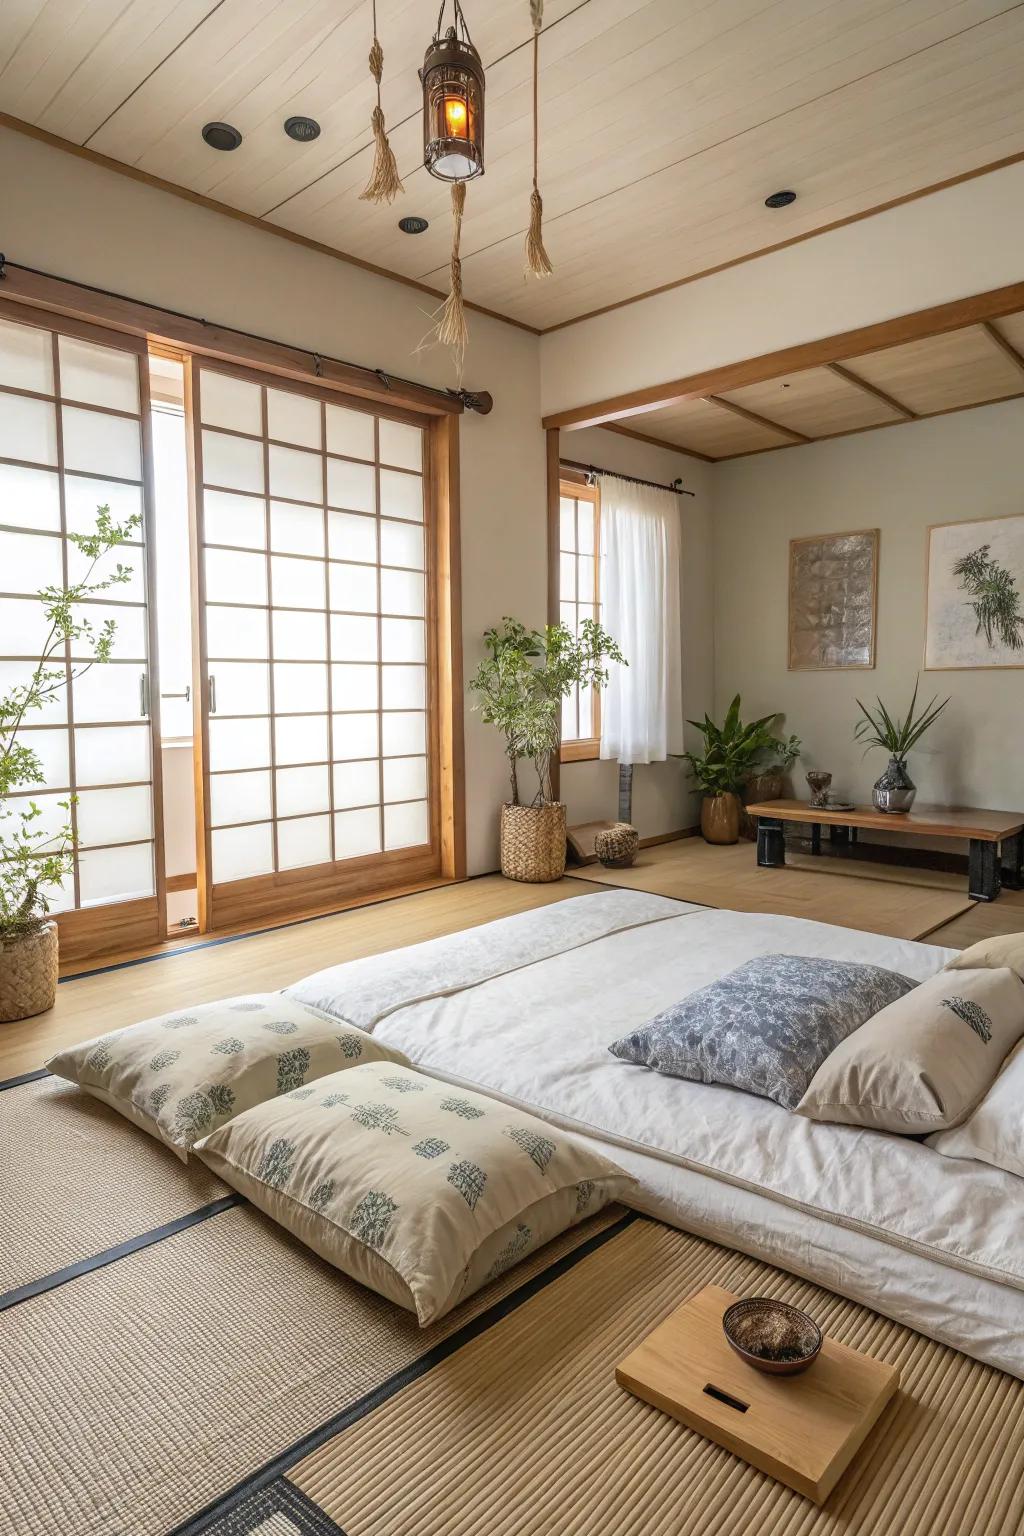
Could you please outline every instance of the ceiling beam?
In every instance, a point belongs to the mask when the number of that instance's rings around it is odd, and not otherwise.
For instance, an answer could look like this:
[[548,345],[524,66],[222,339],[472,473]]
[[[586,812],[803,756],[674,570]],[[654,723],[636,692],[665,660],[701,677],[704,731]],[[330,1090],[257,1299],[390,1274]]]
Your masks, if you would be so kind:
[[717,462],[716,457],[665,439],[640,432],[616,422],[606,422],[602,429],[640,441],[663,450],[684,455],[708,463]]
[[808,436],[737,404],[714,395],[700,396],[705,403],[722,408],[757,426],[783,436],[792,442],[805,444],[815,440]]
[[1024,374],[1024,357],[1000,331],[989,320],[982,323],[982,329],[993,342],[1016,366]]
[[917,413],[900,402],[895,397],[872,384],[848,368],[835,362],[826,365],[830,372],[878,400],[906,420],[917,420]]
[[1024,282],[1017,283],[838,334],[725,365],[576,408],[554,413],[544,418],[544,427],[581,428],[639,415],[671,405],[770,380],[777,377],[959,329],[1024,310]]

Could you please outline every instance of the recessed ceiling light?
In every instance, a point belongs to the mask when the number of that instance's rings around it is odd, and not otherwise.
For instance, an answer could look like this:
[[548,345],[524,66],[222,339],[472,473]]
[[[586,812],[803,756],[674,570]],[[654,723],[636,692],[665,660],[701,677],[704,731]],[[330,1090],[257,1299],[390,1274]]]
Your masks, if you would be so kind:
[[289,137],[298,142],[309,142],[319,137],[321,130],[319,123],[307,116],[297,115],[288,118],[284,124],[284,131]]
[[235,127],[223,122],[209,122],[202,128],[202,137],[209,146],[221,151],[231,151],[237,148],[242,142],[242,135]]
[[791,190],[782,190],[769,195],[765,200],[765,206],[772,209],[785,207],[791,204],[796,200],[797,194]]
[[429,227],[428,220],[419,216],[405,216],[399,220],[399,227],[404,233],[413,235],[425,232]]

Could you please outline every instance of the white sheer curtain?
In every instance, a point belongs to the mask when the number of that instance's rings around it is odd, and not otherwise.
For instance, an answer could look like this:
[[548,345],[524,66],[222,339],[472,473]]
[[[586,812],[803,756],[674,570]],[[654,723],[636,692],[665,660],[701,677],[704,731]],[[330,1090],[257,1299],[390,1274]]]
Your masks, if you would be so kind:
[[601,758],[632,764],[664,760],[669,753],[682,751],[683,718],[682,711],[680,612],[680,521],[677,495],[604,474],[601,478],[602,623],[619,644],[629,666],[611,665],[609,684],[602,696]]

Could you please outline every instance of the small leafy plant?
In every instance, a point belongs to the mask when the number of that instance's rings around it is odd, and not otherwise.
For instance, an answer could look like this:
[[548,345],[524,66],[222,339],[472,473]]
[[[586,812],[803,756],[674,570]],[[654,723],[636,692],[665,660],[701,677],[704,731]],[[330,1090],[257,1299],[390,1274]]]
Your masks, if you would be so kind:
[[916,713],[919,680],[915,685],[909,708],[904,719],[891,715],[880,698],[876,698],[877,710],[872,711],[858,699],[857,703],[863,717],[855,726],[854,738],[865,745],[866,752],[880,746],[901,763],[950,702],[948,697],[940,704],[936,704],[937,694],[921,712]]
[[81,677],[93,664],[106,662],[111,655],[116,629],[115,621],[106,618],[97,628],[80,611],[80,604],[130,580],[131,568],[118,563],[107,577],[96,579],[97,567],[107,554],[125,542],[142,521],[136,514],[121,525],[115,523],[107,505],[98,508],[94,533],[66,535],[88,563],[81,579],[69,585],[44,587],[37,594],[50,628],[42,652],[27,682],[13,686],[0,700],[0,940],[17,938],[36,932],[44,925],[49,909],[49,892],[60,887],[73,871],[75,841],[71,820],[72,798],[58,803],[69,820],[55,835],[37,826],[43,812],[34,800],[23,801],[24,791],[46,785],[39,754],[19,735],[28,716],[41,710],[68,685],[69,675],[63,656],[72,651],[88,657],[70,667],[70,678]]
[[607,661],[627,664],[615,640],[593,619],[584,620],[577,637],[563,624],[549,625],[543,630],[529,629],[518,620],[505,616],[501,626],[486,630],[484,637],[488,652],[468,685],[475,698],[474,706],[484,722],[495,726],[504,734],[514,806],[521,804],[517,765],[526,758],[533,762],[539,785],[530,804],[536,807],[552,802],[551,763],[560,746],[562,701],[576,689],[602,689],[608,681]]
[[767,775],[782,775],[788,772],[801,755],[802,749],[802,740],[795,735],[790,735],[788,739],[772,738],[767,745],[764,752],[765,761],[757,765],[754,771],[758,774]]
[[700,791],[709,796],[739,792],[765,754],[779,748],[788,749],[788,744],[781,742],[771,734],[771,727],[779,716],[775,712],[745,725],[740,718],[741,698],[738,693],[731,702],[722,726],[717,726],[706,713],[703,721],[688,721],[703,734],[705,750],[701,755],[688,752],[682,754]]
[[976,619],[976,634],[984,633],[989,647],[995,646],[996,638],[1009,649],[1017,651],[1024,649],[1024,612],[1021,608],[1021,597],[1014,576],[990,554],[991,545],[985,544],[954,562],[953,573],[959,580],[961,588],[967,595]]

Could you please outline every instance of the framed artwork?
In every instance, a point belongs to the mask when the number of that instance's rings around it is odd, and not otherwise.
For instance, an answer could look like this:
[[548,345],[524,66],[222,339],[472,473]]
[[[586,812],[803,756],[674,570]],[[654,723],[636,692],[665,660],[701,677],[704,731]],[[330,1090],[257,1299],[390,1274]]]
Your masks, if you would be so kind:
[[925,670],[940,670],[1024,667],[1024,513],[972,521],[934,525],[928,529],[928,550]]
[[789,670],[868,669],[875,667],[875,632],[876,624],[879,529],[870,529],[791,540],[789,554]]

